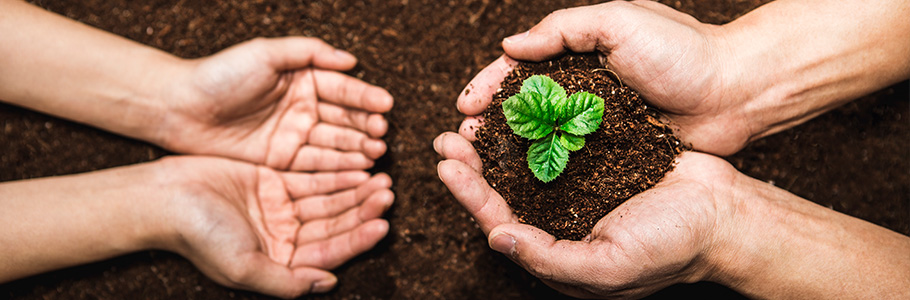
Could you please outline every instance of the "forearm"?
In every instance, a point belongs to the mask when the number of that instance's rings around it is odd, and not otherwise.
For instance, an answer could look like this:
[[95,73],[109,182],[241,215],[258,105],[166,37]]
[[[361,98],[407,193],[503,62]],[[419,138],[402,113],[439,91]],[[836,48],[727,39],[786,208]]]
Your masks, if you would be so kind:
[[87,124],[120,134],[157,143],[160,138],[155,125],[163,122],[165,105],[163,101],[171,91],[166,80],[173,79],[182,66],[180,58],[46,11],[21,1],[0,0],[0,85],[0,100],[13,104]]
[[163,189],[155,185],[157,175],[153,163],[82,174],[12,182],[0,184],[0,245],[0,283],[42,272],[100,260],[147,248],[153,248],[165,232],[161,228],[162,223],[155,214]]
[[783,0],[767,4],[723,27],[727,33],[726,62],[728,72],[725,77],[731,89],[737,89],[749,98],[739,113],[754,125],[752,140],[792,127],[833,108],[864,95],[910,77],[910,22],[905,21],[910,12],[910,2],[899,0],[861,1],[816,0],[812,1]]
[[717,271],[713,279],[752,297],[778,299],[808,298],[819,299],[872,299],[908,299],[910,295],[907,285],[910,279],[910,238],[870,223],[820,206],[775,187],[747,177],[738,188],[736,207],[728,220],[732,220],[718,243],[715,265]]

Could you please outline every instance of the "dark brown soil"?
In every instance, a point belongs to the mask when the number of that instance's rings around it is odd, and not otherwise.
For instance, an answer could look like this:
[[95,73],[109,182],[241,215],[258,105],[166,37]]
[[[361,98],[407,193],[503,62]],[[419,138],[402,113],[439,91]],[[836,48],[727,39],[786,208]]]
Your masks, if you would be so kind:
[[[659,111],[647,106],[636,92],[618,83],[600,61],[598,54],[570,54],[555,60],[537,63],[521,62],[502,84],[502,90],[498,92],[483,115],[485,122],[477,131],[477,140],[474,144],[484,164],[484,176],[494,189],[501,194],[522,222],[542,229],[560,239],[580,240],[589,234],[599,220],[619,205],[633,196],[655,185],[673,166],[673,159],[685,149],[669,127],[659,123]],[[533,75],[546,75],[564,87],[568,95],[583,91],[592,93],[604,99],[605,104],[603,120],[598,130],[585,136],[585,148],[570,153],[569,161],[563,173],[551,182],[545,183],[535,177],[528,166],[527,153],[531,141],[514,134],[506,122],[502,107],[503,102],[520,91],[523,81]]]
[[[329,294],[308,297],[318,299],[564,299],[503,256],[489,249],[480,230],[437,178],[435,167],[440,158],[432,151],[431,140],[442,131],[455,130],[463,117],[455,110],[455,99],[474,74],[501,54],[500,38],[529,29],[551,11],[600,1],[543,0],[537,1],[433,0],[367,1],[339,0],[288,1],[84,0],[80,1],[37,1],[46,9],[183,57],[200,57],[257,36],[305,35],[319,37],[360,57],[360,66],[350,74],[389,90],[396,98],[396,106],[390,113],[389,152],[375,169],[389,173],[395,181],[396,204],[387,215],[391,223],[391,233],[378,247],[335,270],[339,277],[339,286]],[[748,175],[770,182],[832,209],[873,222],[904,234],[910,234],[910,110],[906,81],[819,117],[795,128],[761,140],[728,159]],[[261,295],[223,288],[206,278],[184,259],[167,252],[146,251],[101,262],[44,274],[0,285],[0,299],[268,299]],[[152,160],[167,154],[156,147],[48,116],[0,104],[0,180],[5,181],[82,172]],[[722,24],[759,6],[764,0],[682,0],[663,2],[709,23]],[[675,285],[650,297],[655,299],[706,298],[732,299],[740,297],[728,289],[712,284]]]

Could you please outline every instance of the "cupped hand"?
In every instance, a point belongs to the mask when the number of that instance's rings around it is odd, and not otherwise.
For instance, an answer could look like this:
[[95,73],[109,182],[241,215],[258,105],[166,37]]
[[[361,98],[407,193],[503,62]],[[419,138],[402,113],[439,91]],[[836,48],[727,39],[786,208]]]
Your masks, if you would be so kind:
[[674,283],[708,280],[714,265],[708,260],[717,244],[721,224],[725,224],[731,203],[731,188],[739,173],[723,160],[713,156],[694,152],[687,152],[678,157],[676,168],[654,187],[628,200],[598,222],[592,233],[582,241],[557,240],[551,235],[535,227],[519,223],[508,205],[498,193],[490,187],[481,174],[482,163],[470,143],[462,135],[445,132],[434,141],[434,148],[447,159],[438,164],[439,176],[462,205],[470,212],[481,228],[487,234],[491,248],[503,253],[549,285],[566,294],[578,297],[642,297]]
[[256,291],[289,299],[306,293],[325,292],[333,288],[338,280],[328,271],[372,247],[387,234],[389,224],[378,217],[392,205],[394,196],[390,190],[391,180],[386,174],[371,176],[363,171],[348,171],[313,173],[282,172],[266,167],[221,158],[188,156],[162,159],[171,186],[178,187],[167,202],[167,223],[175,234],[161,247],[177,252],[187,258],[210,278],[229,287]]
[[[702,23],[690,16],[654,1],[612,1],[604,4],[566,9],[554,12],[528,31],[505,39],[502,44],[506,54],[483,70],[472,80],[458,99],[458,108],[468,116],[479,115],[488,105],[499,84],[517,64],[516,60],[540,61],[552,58],[569,51],[582,53],[598,51],[605,56],[607,67],[616,72],[624,84],[640,92],[647,101],[663,110],[678,129],[678,134],[697,150],[720,155],[729,155],[741,149],[757,132],[754,124],[748,124],[749,116],[743,112],[747,94],[741,93],[743,82],[732,82],[730,67],[724,64],[727,53],[724,33],[721,27]],[[469,117],[463,124],[461,132],[479,123],[476,117]]]
[[394,103],[391,95],[383,89],[335,71],[349,70],[355,66],[356,58],[317,39],[298,37],[257,39],[234,46],[209,57],[190,61],[173,94],[166,128],[161,132],[164,147],[179,153],[214,155],[242,160],[282,170],[354,170],[371,168],[374,160],[386,152],[386,144],[378,138],[386,133],[388,125],[381,113],[389,111]]

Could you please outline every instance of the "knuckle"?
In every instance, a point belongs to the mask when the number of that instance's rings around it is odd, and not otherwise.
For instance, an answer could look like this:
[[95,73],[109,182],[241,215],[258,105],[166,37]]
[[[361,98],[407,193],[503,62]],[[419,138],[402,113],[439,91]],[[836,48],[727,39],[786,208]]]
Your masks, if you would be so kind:
[[224,270],[224,275],[228,282],[228,285],[232,287],[242,287],[247,286],[247,284],[251,279],[254,275],[252,269],[244,266],[243,264],[233,264]]
[[255,37],[247,42],[250,46],[251,47],[255,49],[263,49],[267,48],[267,44],[269,43],[269,39],[264,37]]
[[552,22],[556,22],[561,19],[565,18],[569,12],[569,9],[565,8],[564,8],[552,12],[545,17],[544,21]]
[[313,37],[302,37],[301,39],[305,42],[310,44],[315,47],[318,47],[322,49],[332,48],[330,45],[321,39]]
[[547,268],[541,264],[536,262],[525,262],[524,267],[529,273],[538,278],[548,280],[553,278],[552,272]]

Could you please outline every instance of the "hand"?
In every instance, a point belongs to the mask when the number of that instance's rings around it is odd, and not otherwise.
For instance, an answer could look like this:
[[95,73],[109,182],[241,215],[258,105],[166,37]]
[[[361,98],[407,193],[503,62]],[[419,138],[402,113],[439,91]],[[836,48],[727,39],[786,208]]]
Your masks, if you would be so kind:
[[725,224],[733,183],[739,173],[723,160],[712,156],[688,151],[678,158],[678,165],[658,185],[630,199],[598,222],[593,231],[584,241],[555,240],[553,236],[533,226],[521,224],[501,196],[487,184],[481,174],[481,161],[468,141],[458,134],[444,133],[434,141],[434,148],[447,159],[438,165],[439,176],[461,204],[465,206],[488,236],[492,248],[505,254],[549,285],[566,294],[577,297],[642,297],[672,284],[683,282],[694,282],[708,278],[713,264],[707,260],[714,249],[720,224]]
[[231,47],[213,56],[191,62],[185,77],[177,77],[183,84],[172,98],[178,100],[171,104],[167,128],[161,132],[164,147],[182,153],[217,155],[269,166],[281,170],[345,170],[368,169],[386,150],[386,144],[379,139],[387,130],[387,122],[380,113],[389,111],[393,104],[392,96],[384,90],[335,71],[348,70],[356,65],[356,58],[319,40],[310,38],[290,37],[270,39],[257,39]]
[[[499,84],[517,63],[514,59],[536,61],[553,58],[567,51],[580,52],[600,52],[606,57],[607,67],[617,73],[624,84],[638,91],[652,104],[662,109],[678,128],[678,134],[697,150],[720,155],[732,154],[742,148],[757,132],[748,115],[744,115],[742,104],[748,95],[724,80],[729,80],[722,56],[726,55],[724,36],[720,27],[701,23],[692,17],[652,1],[615,1],[597,5],[567,9],[554,12],[529,31],[505,39],[503,45],[506,55],[495,61],[476,76],[458,99],[458,110],[470,116],[478,115],[486,108]],[[475,118],[468,118],[461,127],[461,133],[480,122]]]
[[314,174],[275,171],[269,168],[219,158],[199,157],[174,157],[162,159],[164,174],[171,181],[163,186],[178,187],[165,207],[168,211],[166,222],[174,233],[161,247],[177,252],[187,258],[210,278],[229,287],[251,290],[286,298],[295,297],[305,293],[325,292],[333,288],[337,279],[327,271],[374,246],[388,232],[388,223],[378,217],[392,204],[394,196],[390,190],[391,180],[385,173],[371,177],[364,171],[327,172]]

